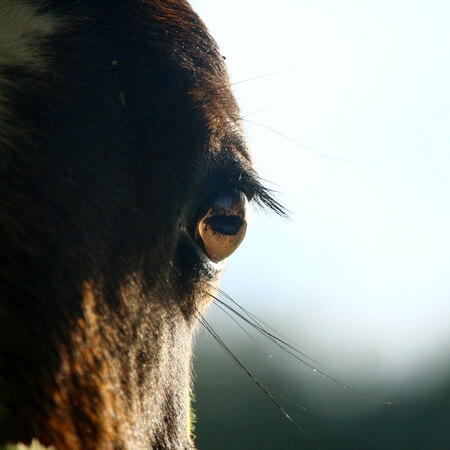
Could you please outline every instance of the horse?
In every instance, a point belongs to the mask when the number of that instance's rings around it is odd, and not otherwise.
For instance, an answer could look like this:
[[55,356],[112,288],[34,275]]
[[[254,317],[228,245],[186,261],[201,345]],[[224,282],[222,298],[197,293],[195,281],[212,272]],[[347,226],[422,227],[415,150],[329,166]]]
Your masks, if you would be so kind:
[[232,93],[224,59],[206,27],[185,0],[77,0],[0,0],[0,109],[1,195],[0,243],[0,445],[33,445],[59,449],[192,448],[194,444],[190,431],[192,337],[201,314],[213,297],[226,260],[245,236],[247,203],[255,202],[275,211],[281,209],[255,173],[241,127],[240,113]]

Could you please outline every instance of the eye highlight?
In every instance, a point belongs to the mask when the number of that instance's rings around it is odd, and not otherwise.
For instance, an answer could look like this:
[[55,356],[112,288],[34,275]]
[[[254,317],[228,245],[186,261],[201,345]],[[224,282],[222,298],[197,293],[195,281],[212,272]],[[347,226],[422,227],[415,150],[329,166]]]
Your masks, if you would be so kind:
[[235,189],[231,189],[217,196],[207,211],[199,220],[196,227],[196,239],[207,255],[214,262],[218,262],[226,258],[233,253],[242,241],[245,235],[247,227],[247,213],[248,201],[244,193]]

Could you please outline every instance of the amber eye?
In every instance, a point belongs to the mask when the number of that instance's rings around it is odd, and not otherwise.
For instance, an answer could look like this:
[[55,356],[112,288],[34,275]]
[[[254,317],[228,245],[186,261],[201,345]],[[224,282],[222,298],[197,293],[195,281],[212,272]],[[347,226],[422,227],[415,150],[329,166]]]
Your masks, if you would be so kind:
[[239,245],[244,238],[247,226],[246,218],[248,201],[244,193],[234,189],[230,190],[216,197],[207,211],[200,219],[197,224],[196,231],[196,239],[202,247],[209,258],[214,262],[218,262],[228,257]]

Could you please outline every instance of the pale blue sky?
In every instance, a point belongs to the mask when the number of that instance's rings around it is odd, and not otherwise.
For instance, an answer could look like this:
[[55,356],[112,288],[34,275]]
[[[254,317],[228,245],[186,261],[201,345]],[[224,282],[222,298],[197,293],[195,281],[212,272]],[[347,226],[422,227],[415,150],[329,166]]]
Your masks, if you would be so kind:
[[450,340],[450,3],[446,1],[302,1],[196,0],[191,2],[213,33],[227,61],[243,115],[332,158],[324,158],[252,123],[245,124],[256,166],[262,177],[274,183],[268,185],[281,192],[278,197],[292,213],[292,222],[254,213],[244,244],[231,259],[221,287],[243,304],[291,334],[307,352],[346,376],[368,376],[389,382],[405,380],[406,373],[418,383],[428,384],[432,371],[449,376]]

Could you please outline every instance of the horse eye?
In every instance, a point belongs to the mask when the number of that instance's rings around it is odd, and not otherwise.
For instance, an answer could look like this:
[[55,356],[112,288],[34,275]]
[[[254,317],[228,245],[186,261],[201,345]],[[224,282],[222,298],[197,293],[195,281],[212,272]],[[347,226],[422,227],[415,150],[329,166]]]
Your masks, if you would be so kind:
[[240,191],[231,188],[230,190],[217,196],[206,212],[200,219],[197,224],[196,231],[196,240],[201,246],[208,257],[214,262],[218,262],[228,257],[239,245],[245,236],[247,225],[246,219],[248,202],[245,194]]

